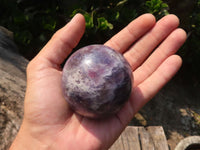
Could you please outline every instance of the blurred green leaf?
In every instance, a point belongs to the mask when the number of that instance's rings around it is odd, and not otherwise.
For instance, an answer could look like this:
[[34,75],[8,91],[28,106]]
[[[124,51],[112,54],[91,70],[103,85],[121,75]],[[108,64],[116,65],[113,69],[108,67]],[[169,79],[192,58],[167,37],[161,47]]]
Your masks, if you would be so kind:
[[118,10],[116,13],[115,19],[118,20],[120,16],[120,14]]
[[43,25],[44,29],[51,31],[54,31],[56,26],[56,22],[53,23],[55,24],[45,24]]
[[165,3],[161,0],[149,0],[145,2],[145,6],[147,7],[147,11],[150,13],[154,14],[155,15],[159,17],[157,18],[160,18],[165,15],[169,14],[168,12],[168,8],[169,8],[168,4]]
[[113,25],[107,21],[104,17],[99,17],[101,18],[97,18],[98,24],[98,29],[103,30],[109,29],[112,30],[113,29]]
[[119,6],[123,5],[127,2],[129,1],[127,0],[123,0],[119,2],[118,2],[116,6]]
[[86,24],[86,28],[89,29],[93,28],[94,27],[93,18],[93,14],[92,14],[87,13],[83,14],[85,18]]

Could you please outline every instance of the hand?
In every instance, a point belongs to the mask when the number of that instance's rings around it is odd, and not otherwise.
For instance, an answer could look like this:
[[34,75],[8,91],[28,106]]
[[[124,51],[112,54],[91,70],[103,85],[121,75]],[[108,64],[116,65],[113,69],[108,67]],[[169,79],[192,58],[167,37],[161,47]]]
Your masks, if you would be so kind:
[[67,149],[78,150],[87,150],[108,149],[114,142],[133,117],[135,113],[141,109],[174,75],[180,68],[182,61],[180,57],[175,54],[186,39],[186,34],[183,30],[178,28],[179,22],[178,18],[173,15],[169,15],[156,22],[154,17],[150,14],[146,14],[139,17],[132,22],[120,32],[104,44],[122,53],[132,67],[134,78],[134,85],[130,99],[118,114],[106,119],[92,120],[78,115],[71,110],[63,96],[61,86],[61,82],[62,70],[60,66],[73,49],[78,43],[84,32],[85,26],[84,16],[77,14],[67,25],[55,33],[53,37],[34,59],[30,62],[27,68],[27,89],[25,97],[25,106],[23,122],[16,138],[11,147],[12,150],[19,149],[21,150],[26,149],[32,150],[33,149],[63,150]]

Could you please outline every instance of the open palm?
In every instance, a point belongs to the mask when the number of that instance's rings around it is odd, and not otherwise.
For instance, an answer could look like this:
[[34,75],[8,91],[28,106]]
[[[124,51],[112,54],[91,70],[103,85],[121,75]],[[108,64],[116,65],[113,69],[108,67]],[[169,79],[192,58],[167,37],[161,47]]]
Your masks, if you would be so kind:
[[154,17],[150,14],[143,15],[136,19],[115,36],[104,44],[122,53],[132,67],[134,78],[134,85],[130,99],[121,110],[119,113],[110,118],[95,120],[89,119],[76,114],[69,107],[63,96],[61,85],[62,70],[60,66],[73,49],[78,43],[84,32],[85,26],[84,16],[77,14],[67,25],[58,31],[41,51],[29,64],[27,68],[27,89],[25,99],[25,108],[24,119],[20,130],[11,148],[12,149],[19,147],[17,143],[20,143],[20,136],[24,142],[20,145],[22,149],[51,149],[66,150],[64,149],[85,150],[108,149],[120,134],[133,117],[135,113],[145,105],[175,74],[180,68],[182,61],[179,56],[174,55],[186,39],[186,35],[184,31],[178,28],[179,22],[178,18],[173,15],[169,15],[156,22]]

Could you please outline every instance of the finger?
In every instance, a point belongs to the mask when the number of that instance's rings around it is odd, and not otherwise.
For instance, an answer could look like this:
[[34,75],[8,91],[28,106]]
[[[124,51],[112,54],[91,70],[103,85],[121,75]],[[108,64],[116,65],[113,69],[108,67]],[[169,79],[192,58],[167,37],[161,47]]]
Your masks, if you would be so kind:
[[84,33],[85,27],[85,22],[84,17],[80,14],[78,14],[73,17],[73,18],[68,24],[61,29],[56,32],[51,39],[47,44],[41,51],[38,56],[47,60],[47,64],[52,66],[56,65],[60,65],[66,58],[71,52],[73,48],[77,45],[81,38]]
[[179,19],[174,15],[167,15],[157,22],[153,29],[140,39],[136,44],[132,46],[130,50],[124,54],[124,57],[127,59],[131,66],[133,70],[134,70],[143,63],[143,62],[156,47],[175,29],[178,27],[179,23]]
[[104,44],[122,53],[126,50],[137,40],[154,26],[155,22],[155,18],[153,15],[149,14],[144,14],[133,21],[128,25],[121,31],[113,37],[108,41]]
[[141,66],[134,71],[134,80],[135,78],[134,86],[136,86],[142,82],[152,74],[162,63],[162,62],[170,56],[176,53],[177,51],[182,45],[185,41],[187,37],[187,36],[184,30],[180,29],[177,29],[169,35],[166,39],[166,40],[162,42],[162,43],[151,55]]
[[[140,89],[141,93],[140,95],[135,95],[134,100],[140,99],[141,103],[139,106],[141,107],[142,106],[146,103],[165,85],[177,72],[180,68],[182,64],[182,60],[179,56],[175,55],[172,55],[161,64],[161,65],[151,76],[138,86],[138,89]],[[137,89],[136,90],[137,92]]]
[[118,115],[118,119],[119,117],[122,124],[123,123],[125,125],[132,119],[136,112],[137,112],[154,96],[155,96],[158,91],[175,75],[180,68],[182,63],[182,59],[178,56],[176,55],[172,55],[162,63],[158,69],[147,79],[142,83],[133,89],[133,91],[129,101],[128,102],[122,109],[119,113]]

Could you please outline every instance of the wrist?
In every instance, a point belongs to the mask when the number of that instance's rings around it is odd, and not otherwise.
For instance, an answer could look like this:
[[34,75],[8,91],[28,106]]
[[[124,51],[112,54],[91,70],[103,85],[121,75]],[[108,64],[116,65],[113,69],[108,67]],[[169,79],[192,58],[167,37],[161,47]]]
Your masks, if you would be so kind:
[[48,149],[48,145],[46,145],[37,139],[33,137],[29,134],[30,133],[26,131],[22,125],[18,133],[11,146],[9,150],[46,150]]

